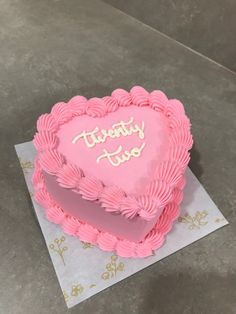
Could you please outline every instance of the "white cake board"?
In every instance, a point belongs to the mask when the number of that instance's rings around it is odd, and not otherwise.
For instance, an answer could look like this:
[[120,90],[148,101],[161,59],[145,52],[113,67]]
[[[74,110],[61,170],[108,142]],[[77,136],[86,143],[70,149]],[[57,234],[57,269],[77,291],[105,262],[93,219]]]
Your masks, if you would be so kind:
[[[167,236],[165,243],[161,248],[157,250],[153,256],[142,259],[130,259],[117,257],[112,253],[107,253],[102,251],[96,247],[82,242],[77,238],[64,234],[60,227],[48,221],[44,215],[44,209],[41,207],[32,199],[33,204],[47,247],[59,281],[68,309],[106,288],[132,275],[137,272],[200,239],[223,226],[228,225],[227,221],[211,199],[205,190],[190,170],[191,169],[187,169],[187,185],[184,191],[185,195],[182,207],[181,216],[174,226],[172,230]],[[33,170],[33,161],[36,154],[32,141],[14,146],[21,164],[28,189],[31,196],[33,198],[33,187],[31,182],[31,178]]]

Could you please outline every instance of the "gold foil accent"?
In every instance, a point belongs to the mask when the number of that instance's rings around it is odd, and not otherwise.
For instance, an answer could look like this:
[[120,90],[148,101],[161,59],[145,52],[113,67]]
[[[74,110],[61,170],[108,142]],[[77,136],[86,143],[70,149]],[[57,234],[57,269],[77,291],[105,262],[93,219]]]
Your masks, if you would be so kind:
[[85,242],[81,241],[83,245],[82,248],[84,249],[88,249],[93,248],[93,245],[90,243]]
[[64,289],[63,291],[63,295],[66,302],[69,302],[67,301],[71,298],[70,297]]
[[90,289],[95,287],[97,285],[95,284],[91,284],[89,287]]
[[208,212],[204,210],[205,211],[198,211],[192,216],[187,214],[183,216],[178,218],[178,221],[182,223],[189,224],[188,229],[192,230],[195,229],[199,229],[203,226],[207,224],[208,222],[206,219]]
[[60,239],[56,238],[54,241],[54,243],[51,243],[49,246],[49,248],[59,255],[63,263],[63,265],[65,265],[64,254],[66,250],[67,252],[68,248],[67,246],[62,247],[63,242],[65,241],[65,237],[63,235]]
[[84,289],[84,287],[79,283],[77,284],[72,285],[70,292],[68,292],[64,290],[63,291],[63,295],[66,302],[68,303],[68,301],[72,298],[76,297],[83,293]]
[[225,219],[224,217],[220,217],[222,218],[217,218],[215,219],[215,223],[219,223],[226,220]]
[[79,295],[83,293],[84,289],[84,287],[80,284],[76,284],[78,285],[73,285],[71,289],[71,296],[72,296],[74,297]]
[[20,164],[24,173],[27,174],[28,174],[30,169],[33,169],[33,163],[30,161],[25,161],[21,159],[23,158],[19,158],[20,162]]
[[101,278],[104,280],[107,280],[116,276],[117,272],[121,272],[124,271],[124,263],[122,262],[118,262],[118,256],[113,254],[110,258],[111,259],[110,263],[106,264],[106,270],[103,274],[102,272]]

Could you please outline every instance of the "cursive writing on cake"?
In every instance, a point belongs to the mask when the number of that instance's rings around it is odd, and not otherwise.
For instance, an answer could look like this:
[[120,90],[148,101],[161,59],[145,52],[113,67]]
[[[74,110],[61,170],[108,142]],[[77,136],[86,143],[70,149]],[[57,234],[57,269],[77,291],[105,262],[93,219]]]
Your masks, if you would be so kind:
[[[130,116],[130,119],[126,122],[122,120],[118,123],[113,124],[110,129],[100,129],[99,127],[95,127],[92,131],[83,131],[79,134],[74,137],[72,141],[73,144],[76,144],[80,139],[84,141],[85,145],[89,148],[92,148],[98,144],[103,143],[109,138],[118,138],[122,136],[129,136],[136,133],[140,140],[145,138],[144,129],[144,123],[142,120],[141,125],[134,123],[134,118]],[[107,158],[108,161],[114,166],[118,166],[123,163],[131,159],[131,157],[140,157],[142,150],[144,149],[145,143],[144,143],[139,147],[135,147],[128,151],[127,150],[123,151],[123,147],[121,145],[113,152],[109,152],[105,149],[103,149],[103,154],[96,159],[97,163],[99,163],[101,159]]]
[[92,148],[93,147],[97,144],[105,142],[107,138],[118,138],[121,136],[128,136],[133,134],[138,133],[139,138],[142,139],[144,138],[144,122],[142,121],[141,127],[137,124],[132,124],[134,119],[135,118],[131,117],[128,122],[120,121],[119,123],[113,124],[111,128],[107,130],[103,129],[100,130],[98,127],[95,127],[93,131],[84,131],[73,138],[72,143],[75,144],[79,139],[83,139],[88,148]]
[[127,161],[130,160],[131,157],[140,157],[142,151],[145,146],[145,143],[144,143],[139,147],[135,147],[130,150],[132,151],[124,151],[119,157],[119,155],[122,151],[122,146],[119,146],[117,150],[114,152],[110,153],[105,149],[103,150],[104,154],[100,155],[97,159],[97,163],[99,163],[101,159],[106,158],[107,158],[110,163],[114,166],[118,166],[122,163]]

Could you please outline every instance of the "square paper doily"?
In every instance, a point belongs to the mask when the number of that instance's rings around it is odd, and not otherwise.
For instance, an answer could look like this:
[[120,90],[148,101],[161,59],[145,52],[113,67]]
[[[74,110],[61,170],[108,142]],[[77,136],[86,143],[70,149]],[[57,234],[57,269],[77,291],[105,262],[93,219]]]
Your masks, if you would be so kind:
[[[128,259],[118,257],[112,253],[104,252],[97,248],[87,243],[82,242],[77,238],[64,234],[60,227],[46,220],[44,216],[44,210],[32,199],[33,205],[53,264],[65,299],[66,303],[69,308],[79,303],[102,290],[160,260],[169,255],[194,242],[228,223],[202,186],[190,170],[186,169],[187,185],[184,191],[185,196],[181,207],[182,209],[181,216],[175,224],[172,230],[167,236],[164,246],[157,250],[153,256],[142,259]],[[34,148],[32,142],[20,144],[15,146],[17,153],[31,197],[33,196],[33,188],[31,182],[31,178],[33,170],[33,161],[36,153]]]

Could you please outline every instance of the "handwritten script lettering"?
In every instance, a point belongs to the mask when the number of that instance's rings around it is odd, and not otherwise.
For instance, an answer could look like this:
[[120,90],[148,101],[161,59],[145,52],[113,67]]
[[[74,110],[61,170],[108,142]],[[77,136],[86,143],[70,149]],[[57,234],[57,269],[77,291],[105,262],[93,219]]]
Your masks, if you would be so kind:
[[[98,144],[103,143],[109,138],[113,139],[118,138],[122,136],[129,136],[136,133],[139,139],[143,140],[145,136],[144,131],[144,122],[142,121],[140,125],[134,122],[134,118],[130,116],[130,119],[126,122],[122,120],[118,123],[113,124],[110,129],[100,129],[99,127],[95,127],[92,131],[83,131],[72,139],[72,143],[75,144],[80,140],[83,140],[85,144],[88,148],[92,148]],[[109,152],[107,149],[103,149],[103,153],[98,157],[97,156],[96,162],[99,164],[102,159],[107,159],[112,166],[116,167],[125,162],[129,161],[132,157],[136,158],[140,157],[141,154],[145,146],[145,142],[144,141],[140,147],[135,147],[130,150],[126,150],[124,151],[121,145],[113,152]]]
[[88,131],[84,131],[73,138],[72,143],[75,144],[79,139],[83,139],[85,143],[88,148],[91,148],[100,143],[104,143],[105,142],[107,138],[118,138],[121,136],[129,136],[133,134],[137,133],[140,139],[144,139],[144,124],[143,120],[140,127],[138,124],[132,124],[134,119],[132,116],[128,122],[120,121],[119,123],[113,124],[111,128],[107,130],[103,129],[100,130],[97,126],[92,131],[86,132]]
[[99,163],[101,159],[106,158],[107,158],[110,163],[114,166],[119,166],[120,164],[125,162],[131,159],[131,157],[140,157],[142,151],[145,146],[145,143],[144,143],[139,147],[135,147],[130,150],[132,151],[128,151],[126,150],[120,155],[119,155],[122,151],[122,146],[119,146],[117,150],[114,152],[109,153],[106,149],[103,150],[104,154],[100,155],[97,159],[97,163]]

